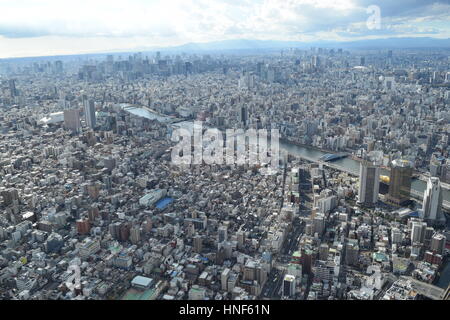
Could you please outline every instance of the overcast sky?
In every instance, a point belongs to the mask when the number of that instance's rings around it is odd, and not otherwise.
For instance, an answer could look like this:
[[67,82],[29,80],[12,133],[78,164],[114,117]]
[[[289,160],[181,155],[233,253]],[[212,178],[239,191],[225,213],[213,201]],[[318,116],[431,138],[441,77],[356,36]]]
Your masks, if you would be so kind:
[[[450,38],[450,0],[435,1],[431,0],[161,0],[78,0],[74,1],[58,0],[0,0],[0,57],[14,57],[101,52],[116,50],[139,50],[146,47],[182,45],[191,42],[203,42],[232,39],[288,40],[297,41],[330,40],[340,40],[344,41],[373,38],[425,36],[439,38]],[[372,13],[367,13],[367,8],[372,5],[376,5],[380,8],[381,24],[379,29],[369,28],[366,23]]]

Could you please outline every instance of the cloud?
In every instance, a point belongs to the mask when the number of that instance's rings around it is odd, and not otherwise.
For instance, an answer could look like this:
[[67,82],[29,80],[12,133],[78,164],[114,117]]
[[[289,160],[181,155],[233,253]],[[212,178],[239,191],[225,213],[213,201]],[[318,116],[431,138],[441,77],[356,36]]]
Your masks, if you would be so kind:
[[[45,0],[36,1],[28,0],[0,0],[0,11],[2,15],[0,22],[0,46],[26,44],[33,38],[52,39],[70,39],[78,41],[85,39],[102,39],[101,43],[106,44],[110,38],[108,48],[129,38],[131,47],[137,42],[150,46],[231,39],[244,38],[283,40],[311,40],[319,37],[323,40],[340,40],[391,35],[430,35],[441,38],[450,36],[450,0],[433,1],[429,0],[238,0],[133,0],[126,1],[110,0],[81,0],[75,1]],[[381,30],[370,30],[366,24],[369,14],[365,11],[370,4],[379,6],[381,13]]]

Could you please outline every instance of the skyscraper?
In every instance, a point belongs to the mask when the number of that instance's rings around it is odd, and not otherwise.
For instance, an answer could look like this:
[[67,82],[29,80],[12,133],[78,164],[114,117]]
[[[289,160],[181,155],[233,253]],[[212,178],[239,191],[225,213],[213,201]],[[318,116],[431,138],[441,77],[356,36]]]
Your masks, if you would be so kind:
[[202,237],[199,235],[195,235],[193,239],[194,251],[197,253],[201,253],[203,247],[202,244]]
[[442,213],[442,201],[443,203],[441,185],[439,178],[435,177],[430,177],[427,182],[427,186],[424,193],[423,204],[423,219],[431,221],[441,221],[445,219]]
[[380,171],[379,167],[375,165],[368,161],[364,161],[360,163],[360,173],[359,177],[360,181],[358,195],[358,202],[367,206],[371,206],[375,204],[378,200],[379,186],[379,181]]
[[412,172],[413,168],[411,162],[407,160],[401,159],[397,159],[392,161],[391,165],[390,178],[390,183],[389,188],[388,199],[392,202],[398,205],[402,205],[406,203],[410,199],[410,195]]
[[414,222],[413,221],[411,228],[411,243],[423,243],[424,241],[425,236],[425,232],[427,225],[426,223],[418,221]]
[[244,106],[243,105],[240,109],[240,120],[243,124],[245,126],[247,122],[248,116],[248,111],[246,107]]
[[95,108],[94,101],[90,99],[88,99],[86,95],[83,95],[83,101],[85,117],[86,124],[89,128],[94,129],[96,125],[96,121]]
[[431,245],[430,247],[432,251],[438,254],[443,254],[445,246],[446,241],[446,237],[443,234],[437,233],[432,237],[431,241]]
[[10,79],[9,82],[9,86],[11,97],[13,97],[17,96],[17,90],[15,84],[15,79]]
[[294,295],[295,293],[295,277],[292,275],[286,274],[283,281],[283,296],[285,297],[289,297]]
[[79,111],[78,109],[71,109],[69,110],[64,110],[64,127],[67,129],[77,133],[80,131],[81,127]]
[[223,226],[222,226],[218,228],[218,242],[221,243],[225,241],[227,241],[227,227]]
[[139,225],[134,225],[130,230],[130,239],[133,244],[136,244],[140,242],[141,238],[141,230]]

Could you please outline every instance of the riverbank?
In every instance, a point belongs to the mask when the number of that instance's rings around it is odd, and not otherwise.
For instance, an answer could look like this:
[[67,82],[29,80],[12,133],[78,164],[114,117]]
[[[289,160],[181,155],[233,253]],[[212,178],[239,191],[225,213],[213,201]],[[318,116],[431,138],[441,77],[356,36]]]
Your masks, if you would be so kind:
[[[280,148],[295,156],[298,156],[312,162],[320,162],[319,158],[328,153],[336,153],[335,151],[327,150],[307,145],[303,145],[299,143],[285,138],[280,138]],[[155,120],[155,119],[164,123],[170,123],[175,119],[150,111],[151,109],[144,107],[145,108],[134,107],[126,111],[136,115],[148,118],[148,119]],[[358,176],[359,172],[360,161],[352,159],[352,157],[347,157],[331,162],[334,164]],[[411,188],[417,193],[423,195],[426,188],[426,182],[419,179],[413,179]],[[443,200],[450,202],[450,189],[443,188]],[[385,175],[389,175],[389,170],[381,169],[381,174]]]
[[[313,149],[322,152],[331,154],[335,154],[338,152],[336,151],[320,148],[315,146],[303,144],[287,138],[280,138],[280,142],[282,143],[286,143],[298,146]],[[352,154],[346,151],[341,151],[340,154],[345,154],[348,156],[352,155]]]

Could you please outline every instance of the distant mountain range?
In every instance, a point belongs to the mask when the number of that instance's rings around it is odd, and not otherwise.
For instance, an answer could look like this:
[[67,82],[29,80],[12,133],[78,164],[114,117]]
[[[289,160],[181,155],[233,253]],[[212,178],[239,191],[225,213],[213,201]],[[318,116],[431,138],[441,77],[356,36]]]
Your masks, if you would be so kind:
[[160,48],[150,48],[146,50],[175,51],[193,52],[196,51],[219,51],[242,50],[280,49],[285,48],[302,48],[319,47],[351,49],[380,49],[423,48],[450,48],[450,39],[439,39],[427,37],[418,37],[416,38],[390,38],[350,41],[346,42],[330,41],[301,42],[293,41],[259,40],[239,39],[241,40],[229,40],[201,43],[189,43],[179,46]]
[[[219,53],[217,52],[231,53],[235,51],[239,52],[258,53],[262,51],[278,50],[292,48],[308,49],[312,47],[354,49],[376,49],[382,50],[391,49],[450,49],[450,39],[440,39],[428,37],[415,37],[407,38],[388,38],[380,39],[360,40],[344,42],[332,41],[318,41],[310,42],[288,41],[266,40],[256,40],[244,39],[217,41],[204,43],[189,43],[178,46],[166,47],[138,47],[126,50],[121,49],[92,53],[52,56],[53,59],[57,58],[63,60],[70,59],[74,56],[96,58],[107,54],[120,55],[124,55],[139,52],[151,52],[160,51],[166,53],[180,53],[178,52],[193,53],[197,52],[202,53]],[[49,55],[40,57],[6,58],[0,60],[25,60],[48,59]]]

